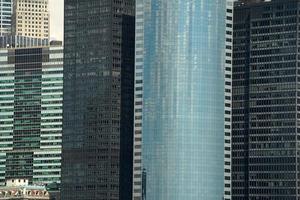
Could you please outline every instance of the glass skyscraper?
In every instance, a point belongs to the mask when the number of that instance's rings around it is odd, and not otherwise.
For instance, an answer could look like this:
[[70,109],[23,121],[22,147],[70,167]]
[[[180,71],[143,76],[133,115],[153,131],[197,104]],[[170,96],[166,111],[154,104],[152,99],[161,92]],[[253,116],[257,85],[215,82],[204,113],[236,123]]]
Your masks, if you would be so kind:
[[12,0],[0,0],[0,36],[2,36],[7,35],[11,33],[11,26],[12,8]]
[[6,180],[11,179],[28,179],[30,184],[43,184],[55,182],[59,183],[61,175],[61,154],[62,120],[62,104],[63,82],[63,46],[50,46],[52,47],[0,49],[0,185],[4,185]]
[[136,0],[136,40],[135,103],[134,178],[134,184],[133,188],[134,200],[189,200],[200,199],[211,200],[222,199],[224,195],[224,122],[225,58],[226,0]]
[[300,65],[299,60],[300,52],[299,45],[300,37],[299,32],[300,0],[249,1],[241,0],[234,3],[233,36],[232,99],[232,200],[242,200],[246,199],[253,200],[263,199],[282,200],[292,200],[299,199],[300,193],[300,170],[299,163],[300,131],[299,127],[300,123],[300,92]]
[[132,200],[133,124],[134,94],[134,27],[135,23],[134,12],[135,5],[133,0],[65,0],[65,27],[64,42],[65,46],[64,55],[64,89],[63,114],[62,186],[62,200]]

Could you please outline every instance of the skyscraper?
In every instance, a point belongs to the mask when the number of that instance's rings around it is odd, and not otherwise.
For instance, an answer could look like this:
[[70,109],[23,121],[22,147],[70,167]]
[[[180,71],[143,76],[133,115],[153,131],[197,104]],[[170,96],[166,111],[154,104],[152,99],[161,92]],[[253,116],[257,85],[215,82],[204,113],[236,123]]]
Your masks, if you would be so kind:
[[2,36],[7,35],[11,33],[11,24],[12,6],[12,0],[0,0],[0,17],[1,15],[0,22],[0,36]]
[[62,174],[62,200],[90,200],[94,199],[117,200],[131,200],[132,196],[133,125],[134,73],[134,0],[121,0],[117,1],[107,0],[83,0],[79,1],[65,0],[65,29],[64,39],[65,45],[64,58],[64,84],[63,119],[63,151]]
[[49,39],[50,35],[49,30],[50,30],[49,15],[48,4],[48,0],[14,0],[13,2],[12,27],[12,33],[13,35],[44,39]]
[[30,184],[42,184],[56,182],[60,183],[62,119],[62,75],[63,67],[62,63],[63,49],[60,45],[59,47],[28,48],[6,49],[0,49],[0,164],[1,168],[0,173],[0,185],[4,185],[6,180],[11,179],[28,179]]
[[175,1],[153,0],[136,0],[136,28],[135,91],[134,174],[133,200],[187,200],[202,199],[211,200],[222,199],[224,195],[224,109],[225,58],[226,0],[179,0]]
[[300,0],[244,1],[236,2],[234,10],[233,81],[232,152],[232,200],[239,200],[247,199],[252,200],[262,199],[283,200],[292,200],[299,199],[300,192],[299,187],[299,145],[300,133],[299,124],[300,120],[299,109],[299,39],[299,18]]

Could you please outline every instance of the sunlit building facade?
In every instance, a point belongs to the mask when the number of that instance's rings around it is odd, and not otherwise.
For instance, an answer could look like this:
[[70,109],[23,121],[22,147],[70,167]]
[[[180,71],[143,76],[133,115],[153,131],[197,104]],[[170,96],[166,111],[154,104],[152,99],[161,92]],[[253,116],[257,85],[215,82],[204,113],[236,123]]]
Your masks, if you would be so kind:
[[49,0],[13,0],[12,3],[12,25],[11,23],[12,29],[12,33],[13,35],[30,37],[34,38],[45,39],[50,39],[50,29],[49,10],[48,5],[49,7]]
[[200,0],[196,1],[188,0],[169,1],[157,0],[136,0],[136,38],[135,83],[134,173],[133,200],[185,200],[204,199],[209,200],[222,199],[224,195],[224,124],[225,55],[226,0]]

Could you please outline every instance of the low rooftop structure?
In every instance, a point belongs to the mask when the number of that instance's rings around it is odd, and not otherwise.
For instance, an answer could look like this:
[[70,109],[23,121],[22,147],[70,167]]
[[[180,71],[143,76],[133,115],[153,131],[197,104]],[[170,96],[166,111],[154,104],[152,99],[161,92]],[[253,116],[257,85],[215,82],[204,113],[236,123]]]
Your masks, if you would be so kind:
[[8,36],[0,36],[0,48],[10,49],[11,48],[16,48],[33,47],[37,47],[48,46],[49,44],[49,40],[47,39],[34,38],[22,36],[6,35]]
[[47,191],[45,186],[31,185],[28,184],[28,180],[24,179],[12,179],[6,181],[6,186],[4,186],[0,187],[0,200],[50,200],[50,196],[48,191]]

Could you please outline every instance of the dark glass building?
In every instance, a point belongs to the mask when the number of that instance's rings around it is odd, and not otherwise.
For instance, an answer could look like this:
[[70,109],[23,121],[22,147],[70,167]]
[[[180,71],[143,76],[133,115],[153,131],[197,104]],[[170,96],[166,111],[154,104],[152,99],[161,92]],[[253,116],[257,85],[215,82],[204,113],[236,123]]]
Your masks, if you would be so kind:
[[273,0],[271,1],[240,1],[235,4],[234,13],[233,76],[232,113],[232,200],[293,200],[300,199],[299,149],[300,130],[298,127],[300,123],[300,107],[299,78],[300,74],[299,51],[299,30],[300,0]]
[[64,57],[64,80],[63,117],[62,190],[62,200],[128,200],[132,198],[132,182],[133,140],[134,72],[134,50],[135,0],[65,0],[65,31],[64,42],[65,46]]

